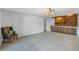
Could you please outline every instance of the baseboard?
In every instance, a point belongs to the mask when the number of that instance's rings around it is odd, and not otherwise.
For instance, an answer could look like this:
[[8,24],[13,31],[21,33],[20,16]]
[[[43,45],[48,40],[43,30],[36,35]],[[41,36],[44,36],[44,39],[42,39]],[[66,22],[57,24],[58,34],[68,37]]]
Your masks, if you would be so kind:
[[2,43],[3,42],[0,42],[0,47]]
[[43,32],[39,32],[37,33],[25,34],[19,35],[18,38],[20,38],[31,35],[41,33]]
[[2,45],[3,41],[0,41],[0,47]]

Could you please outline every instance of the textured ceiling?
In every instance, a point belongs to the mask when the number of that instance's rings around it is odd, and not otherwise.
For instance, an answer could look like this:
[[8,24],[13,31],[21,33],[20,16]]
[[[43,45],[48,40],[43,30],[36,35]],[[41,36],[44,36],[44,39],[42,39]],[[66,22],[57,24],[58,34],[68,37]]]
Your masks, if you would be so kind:
[[[7,10],[19,12],[29,14],[41,16],[46,16],[45,13],[46,13],[46,9],[44,8],[3,8]],[[79,13],[79,9],[77,8],[55,8],[55,16],[64,15],[71,13]]]

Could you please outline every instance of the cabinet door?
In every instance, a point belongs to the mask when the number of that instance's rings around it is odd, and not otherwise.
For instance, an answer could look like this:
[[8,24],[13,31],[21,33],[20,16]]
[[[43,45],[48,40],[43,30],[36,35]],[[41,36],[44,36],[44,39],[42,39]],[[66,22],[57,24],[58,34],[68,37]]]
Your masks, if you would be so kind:
[[56,32],[57,32],[57,27],[53,26],[51,27],[51,31]]
[[63,33],[64,33],[64,28],[62,27],[58,27],[58,32]]
[[69,34],[70,32],[69,33],[69,28],[64,28],[64,32],[65,34]]
[[58,26],[64,26],[64,16],[57,16],[59,17],[55,17],[55,25]]
[[66,16],[65,19],[65,26],[77,26],[77,14],[75,14],[71,16]]
[[72,28],[71,31],[71,35],[76,35],[76,28]]

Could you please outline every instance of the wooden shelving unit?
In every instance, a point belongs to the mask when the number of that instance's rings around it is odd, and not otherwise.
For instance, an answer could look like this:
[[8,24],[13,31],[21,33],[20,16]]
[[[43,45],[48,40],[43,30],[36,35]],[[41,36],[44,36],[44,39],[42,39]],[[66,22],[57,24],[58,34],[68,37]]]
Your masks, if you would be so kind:
[[56,32],[58,32],[67,34],[76,35],[77,25],[77,14],[74,14],[70,16],[67,15],[63,16],[59,16],[55,17],[55,26],[51,26],[51,31]]
[[64,15],[66,16],[59,16],[55,17],[55,25],[58,26],[77,26],[77,14],[75,14],[71,16]]

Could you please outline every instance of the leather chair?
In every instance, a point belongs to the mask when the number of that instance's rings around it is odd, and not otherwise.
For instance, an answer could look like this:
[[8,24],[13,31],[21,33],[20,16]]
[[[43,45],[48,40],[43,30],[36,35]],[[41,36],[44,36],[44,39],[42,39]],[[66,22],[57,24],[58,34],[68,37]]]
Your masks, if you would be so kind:
[[18,36],[14,30],[13,31],[13,27],[3,27],[2,26],[1,31],[3,38],[3,44],[5,42],[9,42],[14,40],[15,39],[19,40],[18,39]]

